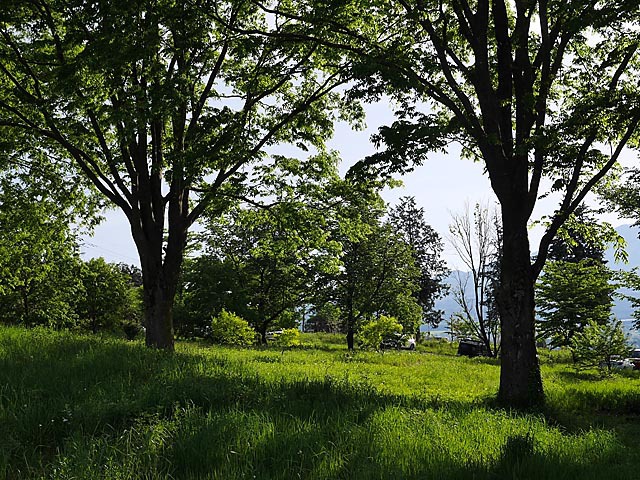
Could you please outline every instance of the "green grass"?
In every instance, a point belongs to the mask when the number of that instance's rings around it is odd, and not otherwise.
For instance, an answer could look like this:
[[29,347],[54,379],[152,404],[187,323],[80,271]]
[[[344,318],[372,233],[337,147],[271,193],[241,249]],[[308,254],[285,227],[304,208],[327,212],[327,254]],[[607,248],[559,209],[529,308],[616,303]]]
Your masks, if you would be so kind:
[[450,346],[430,345],[417,352],[347,352],[339,337],[305,337],[306,347],[289,351],[211,347],[201,344],[178,343],[176,355],[146,349],[142,344],[61,332],[0,328],[0,478],[97,479],[290,479],[294,478],[317,479],[626,479],[636,478],[640,459],[640,372],[603,378],[593,372],[577,373],[569,365],[552,356],[543,356],[543,373],[548,399],[547,410],[530,414],[507,411],[492,406],[500,377],[496,360],[456,358]]

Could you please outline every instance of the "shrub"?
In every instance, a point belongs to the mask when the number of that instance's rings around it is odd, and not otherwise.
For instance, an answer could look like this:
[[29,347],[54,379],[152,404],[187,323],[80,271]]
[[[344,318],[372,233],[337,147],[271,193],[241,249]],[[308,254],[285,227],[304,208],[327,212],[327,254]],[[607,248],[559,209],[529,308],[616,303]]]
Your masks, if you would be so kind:
[[298,346],[301,344],[300,337],[300,331],[296,328],[289,328],[287,329],[283,329],[282,332],[275,336],[273,341],[276,346],[283,348],[288,348]]
[[385,337],[402,332],[403,328],[402,326],[395,317],[382,315],[377,319],[373,320],[362,326],[359,335],[363,348],[378,348]]
[[253,344],[255,340],[255,332],[246,321],[238,316],[223,309],[218,315],[212,318],[210,338],[215,343],[219,344],[244,346]]
[[142,330],[142,326],[135,322],[131,321],[126,321],[121,324],[122,330],[127,340],[131,341],[135,339]]
[[622,323],[618,320],[601,325],[592,320],[581,332],[576,333],[572,340],[572,349],[576,365],[582,368],[588,368],[597,366],[611,370],[612,360],[614,356],[619,355],[625,356],[629,350],[628,340],[622,328]]

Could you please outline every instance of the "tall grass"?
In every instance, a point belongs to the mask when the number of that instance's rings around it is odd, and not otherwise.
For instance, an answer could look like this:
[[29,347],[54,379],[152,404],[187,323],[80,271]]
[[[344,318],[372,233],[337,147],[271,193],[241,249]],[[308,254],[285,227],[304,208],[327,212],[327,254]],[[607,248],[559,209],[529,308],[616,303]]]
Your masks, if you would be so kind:
[[296,350],[236,349],[179,343],[175,355],[146,349],[142,344],[59,332],[2,328],[0,332],[0,478],[95,479],[292,479],[400,479],[535,478],[628,479],[638,476],[640,423],[638,416],[640,381],[637,374],[607,378],[577,374],[567,365],[546,363],[543,369],[549,400],[548,410],[527,415],[492,407],[500,372],[496,361],[463,358],[432,352],[359,352],[351,354],[329,339],[315,339],[316,346]]

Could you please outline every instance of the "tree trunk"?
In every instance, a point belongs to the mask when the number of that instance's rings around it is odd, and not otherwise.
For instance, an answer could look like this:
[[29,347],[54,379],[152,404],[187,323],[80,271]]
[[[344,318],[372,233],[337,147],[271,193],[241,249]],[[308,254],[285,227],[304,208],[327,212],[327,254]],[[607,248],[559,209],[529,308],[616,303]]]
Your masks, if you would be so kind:
[[20,289],[20,293],[22,301],[23,313],[23,324],[27,326],[31,326],[30,319],[30,311],[29,294],[26,287]]
[[[144,300],[145,328],[146,328],[145,341],[147,346],[172,351],[174,350],[174,337],[172,311],[174,296],[169,285],[164,282],[161,273],[158,277],[150,278],[148,283],[146,280],[143,288]],[[145,279],[149,276],[145,274]]]
[[504,215],[503,205],[503,254],[501,266],[501,283],[498,294],[498,307],[500,314],[502,331],[501,346],[501,370],[498,400],[505,405],[523,408],[541,405],[544,401],[544,394],[537,356],[535,340],[534,286],[535,278],[532,270],[526,221],[514,226],[514,219]]
[[145,341],[147,346],[170,351],[174,351],[174,335],[172,311],[178,284],[184,249],[184,243],[182,248],[167,248],[163,259],[162,238],[160,235],[155,242],[150,242],[147,238],[136,241],[140,256],[143,275],[143,289],[145,330]]
[[347,334],[346,338],[349,352],[354,350],[354,327],[355,321],[353,313],[350,311],[347,320]]
[[354,332],[353,327],[349,326],[346,337],[348,349],[350,351],[354,350]]

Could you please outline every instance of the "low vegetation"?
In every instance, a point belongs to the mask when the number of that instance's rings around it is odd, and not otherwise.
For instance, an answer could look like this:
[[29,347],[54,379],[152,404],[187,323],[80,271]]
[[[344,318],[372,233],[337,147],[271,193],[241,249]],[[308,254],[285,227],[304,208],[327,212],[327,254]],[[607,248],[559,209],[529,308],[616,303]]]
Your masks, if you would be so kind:
[[602,378],[597,371],[576,372],[565,357],[551,353],[540,355],[548,400],[547,410],[522,414],[500,409],[493,404],[499,381],[498,360],[457,358],[448,342],[428,342],[415,352],[348,352],[341,336],[303,334],[300,347],[285,351],[278,348],[242,348],[178,342],[176,354],[146,349],[141,342],[36,329],[0,328],[0,478],[95,479],[232,479],[249,478],[272,479],[352,479],[425,478],[454,479],[531,478],[630,479],[636,477],[640,456],[637,446],[640,435],[640,372],[626,372]]

